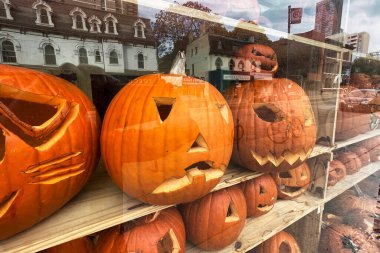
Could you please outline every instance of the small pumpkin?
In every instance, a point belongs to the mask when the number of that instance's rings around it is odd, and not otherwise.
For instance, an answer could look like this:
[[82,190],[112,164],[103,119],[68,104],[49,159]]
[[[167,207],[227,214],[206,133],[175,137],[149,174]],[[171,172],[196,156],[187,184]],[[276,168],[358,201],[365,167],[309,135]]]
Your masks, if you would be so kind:
[[284,199],[292,199],[297,197],[301,195],[306,191],[310,184],[311,179],[310,170],[307,164],[304,163],[296,168],[288,171],[282,172],[273,173],[272,175],[277,185],[278,193],[279,198]]
[[257,217],[267,213],[273,208],[275,203],[277,199],[277,188],[276,184],[274,180],[270,175],[266,174],[261,176],[242,183],[240,185],[244,194],[247,206],[247,217]]
[[114,227],[101,232],[96,247],[97,253],[116,253],[133,252],[156,253],[165,253],[170,252],[181,253],[185,252],[185,247],[186,241],[184,224],[180,214],[176,208],[172,207],[126,223]]
[[371,159],[370,160],[370,155],[368,151],[365,147],[357,146],[353,147],[352,146],[349,150],[357,155],[361,162],[361,166],[363,167],[368,165],[369,164]]
[[332,160],[329,165],[329,171],[328,182],[328,186],[333,186],[338,182],[346,177],[346,169],[343,163],[338,160]]
[[366,197],[358,197],[349,192],[345,192],[332,200],[325,205],[325,209],[327,212],[341,216],[345,216],[349,214],[353,209],[358,209],[366,211],[370,213],[376,213],[376,199],[369,198],[365,196]]
[[112,101],[106,113],[101,134],[101,146],[102,156],[109,174],[118,187],[126,193],[147,203],[162,205],[182,203],[192,201],[205,195],[217,185],[224,173],[229,162],[232,150],[233,140],[233,119],[227,103],[221,94],[210,83],[186,76],[180,71],[175,70],[179,66],[184,67],[184,56],[180,56],[173,67],[172,74],[155,74],[143,76],[135,79],[126,85],[116,96]]
[[301,251],[294,237],[290,234],[284,231],[281,231],[258,246],[254,249],[254,253],[301,253]]
[[235,124],[235,133],[234,146],[232,158],[234,162],[244,167],[249,169],[266,173],[272,172],[285,171],[295,168],[303,163],[309,156],[315,144],[316,138],[316,126],[314,116],[309,99],[301,87],[296,83],[287,79],[273,79],[271,80],[257,80],[232,87],[226,91],[225,96],[231,108]]
[[209,194],[204,197],[193,202],[181,205],[180,209],[184,220],[188,239],[190,241],[197,246],[206,250],[218,250],[223,248],[235,241],[238,237],[245,224],[247,208],[243,193],[240,188],[241,187],[235,185]]
[[368,150],[370,154],[370,158],[371,162],[375,162],[380,160],[380,136],[376,136],[378,137],[373,137],[369,139],[362,142],[362,146],[363,146]]
[[82,237],[77,239],[55,246],[40,252],[41,253],[91,253],[95,252],[94,244],[93,244],[92,240],[88,237]]
[[341,152],[343,153],[339,153],[336,155],[336,159],[343,163],[346,169],[346,173],[349,175],[353,174],[359,171],[362,166],[361,160],[359,159],[358,155],[353,152]]
[[277,72],[278,68],[278,63],[276,54],[272,48],[268,46],[260,44],[249,44],[243,46],[239,48],[236,54],[236,57],[242,58],[249,61],[252,67],[251,72],[262,73],[269,73],[273,74]]
[[98,151],[99,117],[93,104],[77,87],[62,79],[41,72],[8,65],[0,65],[0,72],[0,234],[0,241],[30,227],[52,214],[78,193],[88,180],[98,161]]

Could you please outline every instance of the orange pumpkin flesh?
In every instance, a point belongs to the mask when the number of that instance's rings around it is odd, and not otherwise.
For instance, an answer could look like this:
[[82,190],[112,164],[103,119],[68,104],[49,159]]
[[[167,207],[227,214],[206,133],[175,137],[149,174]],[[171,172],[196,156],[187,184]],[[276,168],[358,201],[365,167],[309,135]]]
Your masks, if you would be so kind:
[[204,197],[193,202],[181,205],[180,209],[184,220],[188,239],[197,246],[206,250],[216,250],[224,248],[236,240],[238,237],[245,224],[246,218],[246,205],[244,195],[239,187],[240,186],[233,186],[209,194]]
[[254,253],[301,253],[301,251],[296,241],[293,236],[288,233],[284,231],[282,231],[272,237],[261,244],[254,249]]
[[228,89],[225,96],[231,108],[232,113],[234,117],[235,129],[235,136],[232,160],[243,167],[256,171],[267,172],[287,171],[298,166],[304,162],[310,154],[315,144],[316,138],[316,129],[315,120],[309,100],[307,96],[299,85],[288,79],[274,79],[272,80],[258,80]]
[[285,172],[278,172],[272,174],[275,181],[277,185],[278,193],[279,198],[286,199],[292,199],[297,197],[301,195],[306,191],[309,186],[311,179],[310,170],[307,164],[303,162],[303,164],[296,168]]
[[95,249],[93,243],[90,238],[86,237],[83,237],[78,239],[70,241],[66,243],[61,244],[43,251],[40,253],[91,253],[95,252]]
[[232,150],[233,140],[233,122],[231,113],[226,102],[220,93],[209,83],[186,76],[173,74],[152,74],[135,79],[119,92],[110,105],[105,116],[101,139],[102,156],[110,175],[117,185],[126,193],[145,202],[162,205],[188,202],[206,195],[220,180],[223,175],[229,161]]
[[180,253],[185,252],[185,245],[186,241],[185,234],[185,228],[180,213],[174,208],[169,208],[130,222],[111,228],[100,233],[96,248],[98,253],[116,253],[133,252],[156,253]]
[[270,211],[274,206],[275,201],[276,203],[278,193],[277,192],[277,187],[275,182],[270,175],[262,175],[262,176],[255,178],[241,184],[240,185],[244,194],[247,206],[247,217],[257,217],[266,213]]
[[94,107],[88,98],[77,88],[64,80],[42,73],[12,66],[2,65],[0,69],[0,210],[0,239],[5,239],[33,225],[51,214],[62,206],[76,194],[85,184],[97,163],[98,151],[99,118]]

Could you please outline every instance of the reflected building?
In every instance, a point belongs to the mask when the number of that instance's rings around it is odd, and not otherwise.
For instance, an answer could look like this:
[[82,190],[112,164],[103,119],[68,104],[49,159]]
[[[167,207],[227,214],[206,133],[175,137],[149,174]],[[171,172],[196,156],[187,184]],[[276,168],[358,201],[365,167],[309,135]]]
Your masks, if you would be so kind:
[[322,36],[327,37],[336,33],[340,33],[341,28],[341,23],[343,7],[343,0],[322,0],[316,4],[315,29],[314,27],[315,32],[322,34]]

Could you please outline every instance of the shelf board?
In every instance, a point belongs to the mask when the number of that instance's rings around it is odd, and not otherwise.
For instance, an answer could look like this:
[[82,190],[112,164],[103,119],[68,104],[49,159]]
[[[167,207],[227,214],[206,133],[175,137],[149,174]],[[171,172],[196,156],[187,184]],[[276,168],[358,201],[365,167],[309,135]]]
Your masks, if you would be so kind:
[[339,141],[335,142],[335,146],[334,149],[338,149],[352,144],[357,143],[361,141],[369,139],[373,137],[380,135],[380,129],[376,129],[376,130],[371,131],[364,134],[361,134],[357,136],[347,140],[343,141]]
[[335,185],[327,189],[326,197],[324,201],[327,202],[336,197],[345,191],[349,189],[355,185],[376,172],[380,169],[380,161],[372,163],[362,168],[356,173],[352,175],[347,175],[344,179],[340,181]]
[[309,158],[315,157],[320,155],[323,154],[328,153],[332,151],[332,148],[328,146],[324,146],[322,145],[316,144],[313,149],[311,153]]
[[[149,214],[170,206],[156,206],[143,203],[122,193],[113,183],[110,178],[104,170],[100,170],[94,175],[90,181],[82,191],[64,207],[51,216],[27,230],[16,235],[9,239],[0,242],[0,252],[5,252],[9,253],[36,252],[77,238],[100,231],[105,229]],[[214,190],[225,188],[262,175],[261,173],[245,170],[233,165],[229,167],[221,181]]]
[[[238,239],[233,243],[225,248],[217,252],[223,253],[240,252],[244,252],[253,248],[274,235],[318,208],[321,201],[322,200],[308,193],[307,193],[302,196],[294,200],[280,200],[276,202],[274,207],[268,214],[255,218],[250,218],[248,219],[244,228]],[[199,252],[206,252],[188,242],[186,252],[192,253]]]

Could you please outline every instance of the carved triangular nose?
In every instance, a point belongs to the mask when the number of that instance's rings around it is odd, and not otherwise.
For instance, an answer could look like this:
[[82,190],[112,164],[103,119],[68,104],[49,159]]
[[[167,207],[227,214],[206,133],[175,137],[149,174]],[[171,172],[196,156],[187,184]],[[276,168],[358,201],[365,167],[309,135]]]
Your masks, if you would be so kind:
[[207,144],[203,136],[199,132],[199,134],[188,151],[189,153],[198,152],[205,152],[209,151],[208,145]]

